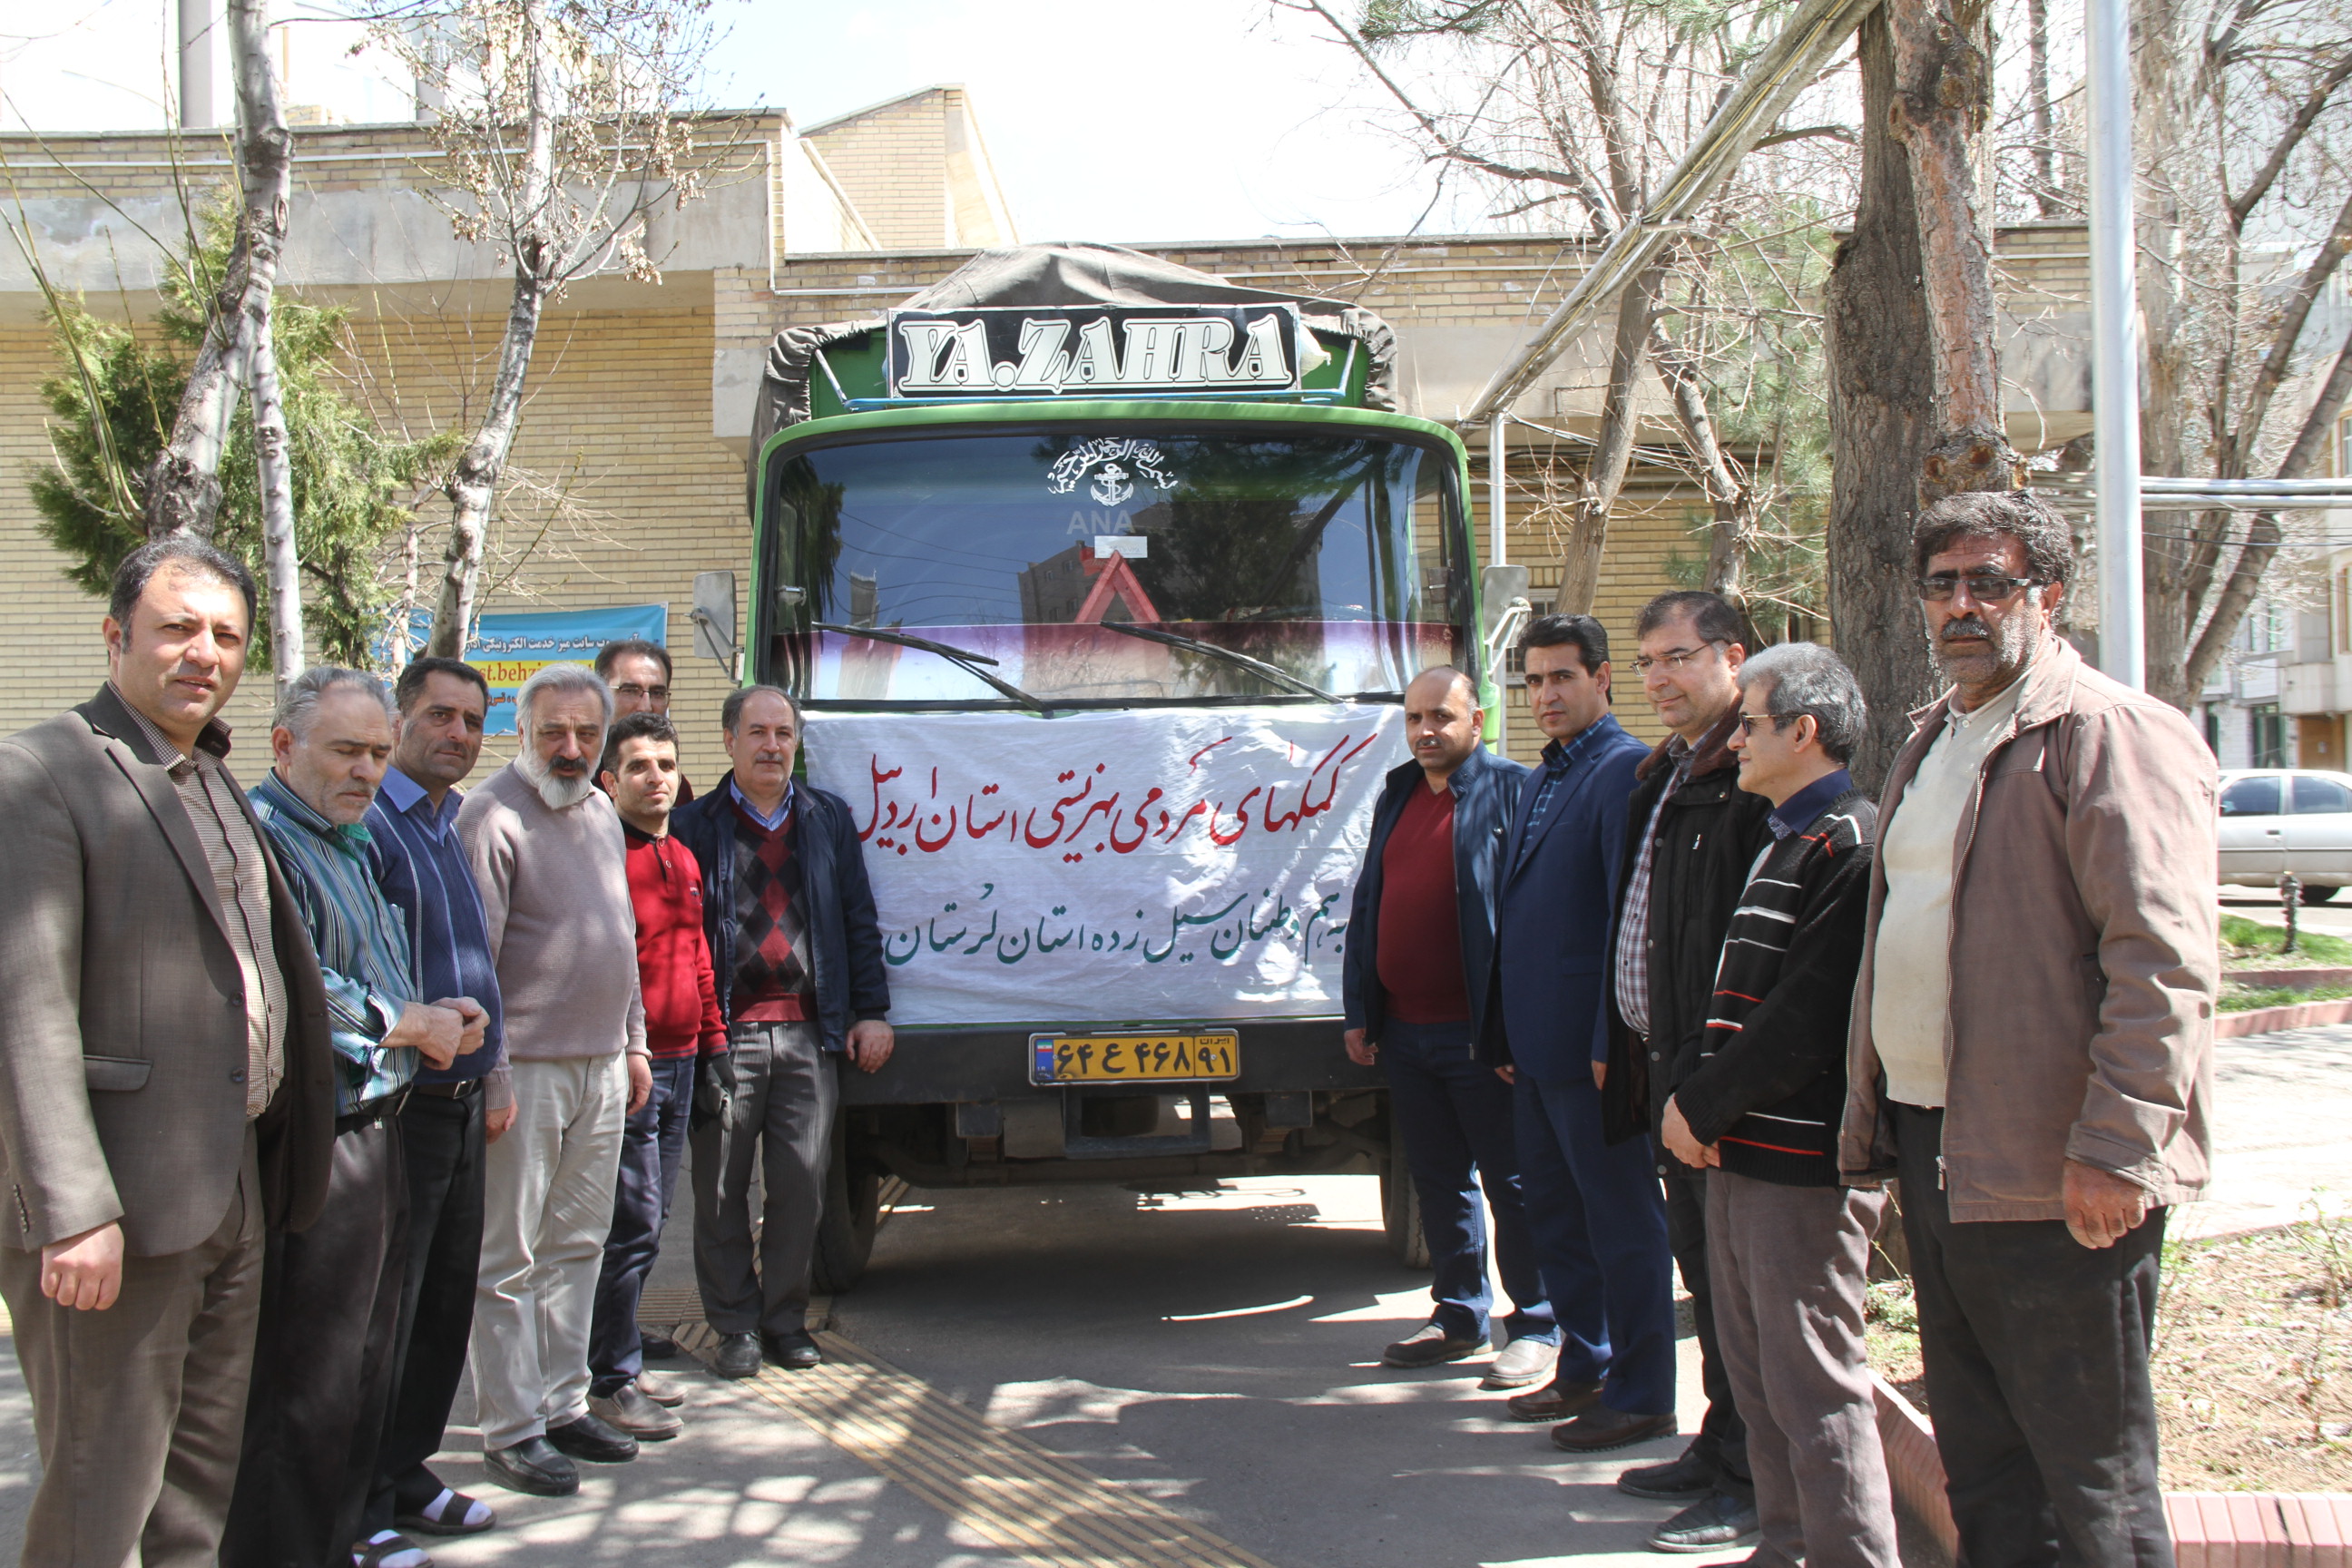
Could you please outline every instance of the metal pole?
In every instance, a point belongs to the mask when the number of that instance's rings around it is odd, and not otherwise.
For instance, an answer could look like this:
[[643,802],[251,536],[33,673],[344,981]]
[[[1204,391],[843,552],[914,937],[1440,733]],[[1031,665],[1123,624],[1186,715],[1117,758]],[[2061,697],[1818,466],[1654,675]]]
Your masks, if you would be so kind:
[[2088,55],[2090,279],[2094,321],[2094,408],[2095,510],[2100,597],[2100,665],[2106,674],[2135,689],[2145,688],[2138,420],[2139,329],[2135,275],[2133,111],[2129,69],[2128,0],[2087,0]]
[[1507,510],[1506,439],[1507,415],[1498,413],[1490,419],[1488,430],[1488,463],[1490,561],[1493,565],[1507,564],[1506,537]]
[[[1488,463],[1490,561],[1493,565],[1507,565],[1507,518],[1506,440],[1508,413],[1497,410],[1488,422]],[[1503,671],[1498,670],[1496,727],[1494,751],[1506,756],[1509,710],[1508,686]]]
[[210,129],[215,124],[214,100],[214,48],[217,19],[215,0],[178,0],[179,73],[179,128],[183,131]]

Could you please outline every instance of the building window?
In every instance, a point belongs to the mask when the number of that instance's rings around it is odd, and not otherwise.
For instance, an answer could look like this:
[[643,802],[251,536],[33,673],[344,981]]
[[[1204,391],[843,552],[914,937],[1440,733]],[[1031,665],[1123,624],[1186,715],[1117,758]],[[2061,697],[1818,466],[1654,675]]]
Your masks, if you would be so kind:
[[2221,717],[2219,708],[2208,703],[2203,710],[2203,733],[2210,752],[2218,758],[2220,750],[2221,730]]
[[2279,768],[2290,765],[2287,751],[2285,721],[2274,702],[2250,709],[2251,734],[2252,753],[2252,765],[2258,768]]
[[[1524,666],[1521,649],[1516,641],[1504,652],[1505,685],[1512,687],[1524,687]],[[1528,624],[1557,612],[1557,595],[1547,595],[1531,594],[1528,595],[1530,609]]]

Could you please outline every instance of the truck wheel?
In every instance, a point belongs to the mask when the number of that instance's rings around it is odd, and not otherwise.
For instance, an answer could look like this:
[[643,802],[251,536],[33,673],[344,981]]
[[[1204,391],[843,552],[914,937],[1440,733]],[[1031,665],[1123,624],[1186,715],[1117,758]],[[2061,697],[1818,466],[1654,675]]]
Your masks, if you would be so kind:
[[812,1263],[811,1288],[815,1294],[837,1294],[850,1289],[863,1274],[870,1257],[878,1227],[881,1174],[845,1127],[837,1127],[832,1144],[832,1157]]
[[1399,1263],[1408,1268],[1427,1269],[1433,1266],[1423,1228],[1418,1194],[1404,1161],[1401,1146],[1392,1142],[1391,1150],[1381,1176],[1382,1215],[1389,1247]]
[[2333,899],[2342,889],[2337,886],[2319,886],[2305,883],[2302,888],[2302,903],[2307,906],[2325,903]]

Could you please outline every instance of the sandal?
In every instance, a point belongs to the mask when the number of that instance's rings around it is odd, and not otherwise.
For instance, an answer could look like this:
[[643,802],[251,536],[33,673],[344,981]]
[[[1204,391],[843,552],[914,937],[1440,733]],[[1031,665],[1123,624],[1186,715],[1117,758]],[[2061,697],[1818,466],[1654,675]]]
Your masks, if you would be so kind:
[[382,1531],[352,1547],[352,1568],[433,1568],[431,1556],[405,1536],[394,1531]]
[[[445,1487],[432,1501],[420,1510],[401,1512],[394,1521],[400,1529],[434,1536],[464,1536],[492,1530],[497,1521],[493,1510],[480,1501]],[[407,1564],[398,1564],[392,1568],[413,1568]]]

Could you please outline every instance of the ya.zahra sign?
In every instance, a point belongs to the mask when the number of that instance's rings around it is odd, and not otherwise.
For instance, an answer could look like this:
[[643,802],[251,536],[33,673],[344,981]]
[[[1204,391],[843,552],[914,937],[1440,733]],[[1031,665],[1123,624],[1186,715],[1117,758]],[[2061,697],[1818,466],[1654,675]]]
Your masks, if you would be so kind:
[[1303,338],[1298,311],[1292,305],[1265,304],[1235,307],[1168,306],[1146,308],[979,308],[950,311],[892,310],[887,324],[889,387],[892,397],[984,397],[1218,391],[1296,392],[1301,385]]
[[1308,710],[1143,710],[1059,716],[810,714],[806,747],[810,782],[845,799],[863,842],[889,968],[893,1022],[913,1025],[1129,1024],[1338,1015],[1349,900],[1384,773],[1403,757],[1402,710],[1393,706],[1350,705]]

